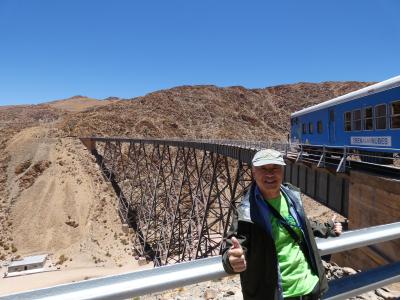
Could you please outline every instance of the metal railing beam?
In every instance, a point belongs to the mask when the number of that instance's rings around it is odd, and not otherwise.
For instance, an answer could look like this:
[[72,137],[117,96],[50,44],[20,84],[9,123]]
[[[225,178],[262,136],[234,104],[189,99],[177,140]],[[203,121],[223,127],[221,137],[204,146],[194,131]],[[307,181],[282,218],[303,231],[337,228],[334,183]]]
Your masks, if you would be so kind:
[[345,232],[339,237],[325,239],[317,238],[317,245],[321,256],[345,251],[391,240],[395,239],[400,238],[400,221],[395,223],[387,224],[375,226],[367,228],[361,229]]
[[85,299],[89,300],[113,300],[130,298],[162,291],[200,282],[216,279],[227,276],[222,266],[220,255],[215,257],[202,259],[170,265],[152,269],[94,279],[47,288],[9,295],[4,297],[0,297],[1,300],[27,300],[31,299],[52,300],[81,300]]
[[[204,281],[211,280],[228,276],[223,269],[220,256],[208,258],[151,269],[95,279],[52,287],[0,297],[1,300],[22,299],[40,299],[44,300],[67,299],[89,299],[93,300],[104,299],[123,299],[158,292]],[[321,255],[329,254],[400,238],[400,222],[398,222],[344,233],[341,237],[326,239],[317,239],[317,244]],[[378,269],[383,277],[375,277],[376,280],[367,281],[361,277],[350,277],[355,279],[359,278],[364,284],[357,287],[355,293],[361,293],[399,280],[400,262],[390,265],[386,268]],[[349,286],[345,283],[338,282],[337,293],[338,295],[354,285],[353,279]],[[344,299],[331,292],[329,300]],[[337,281],[332,281],[332,289]]]
[[336,300],[347,299],[376,289],[393,283],[400,282],[400,262],[382,266],[346,277],[334,280],[330,282],[328,291],[323,298],[325,300]]

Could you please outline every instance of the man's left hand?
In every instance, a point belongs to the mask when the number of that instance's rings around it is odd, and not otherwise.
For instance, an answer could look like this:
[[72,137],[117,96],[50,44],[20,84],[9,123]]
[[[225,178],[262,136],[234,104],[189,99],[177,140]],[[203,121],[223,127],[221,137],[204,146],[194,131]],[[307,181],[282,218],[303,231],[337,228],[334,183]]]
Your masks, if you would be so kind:
[[336,235],[336,236],[340,236],[342,232],[342,224],[340,222],[336,222],[337,215],[335,213],[332,218],[332,221],[334,225],[333,230]]

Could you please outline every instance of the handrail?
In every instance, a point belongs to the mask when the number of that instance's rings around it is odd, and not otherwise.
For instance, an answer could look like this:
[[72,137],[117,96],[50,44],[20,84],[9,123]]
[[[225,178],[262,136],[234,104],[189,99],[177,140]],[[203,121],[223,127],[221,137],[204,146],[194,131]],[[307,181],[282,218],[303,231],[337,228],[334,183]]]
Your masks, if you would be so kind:
[[4,297],[0,297],[1,300],[33,299],[50,300],[77,300],[81,299],[100,300],[108,300],[125,299],[170,289],[209,280],[211,280],[227,276],[222,266],[220,256],[202,259],[146,270],[88,280],[74,283],[9,295]]
[[[45,300],[62,299],[89,299],[93,300],[104,299],[124,299],[161,291],[195,283],[223,277],[228,275],[223,269],[220,256],[217,256],[183,263],[165,266],[154,269],[134,272],[67,284],[25,292],[12,294],[6,296],[0,297],[1,300],[22,299],[41,299]],[[327,239],[326,241],[321,239],[316,240],[321,255],[328,254],[395,239],[400,237],[400,222],[376,226],[369,228],[357,230],[345,233],[340,237]],[[388,267],[388,274],[397,274],[394,278],[398,281],[400,265],[400,262]],[[385,279],[379,278],[382,284],[390,283],[393,276]],[[368,282],[366,288],[374,288],[378,285]],[[358,286],[360,292],[368,291]],[[329,300],[346,298],[328,298]],[[329,283],[335,284],[336,280]],[[344,291],[338,289],[339,293]],[[378,233],[382,231],[382,236]],[[338,280],[338,285],[342,282]]]
[[317,238],[317,245],[321,256],[331,254],[362,247],[395,239],[400,237],[400,222],[396,222],[394,223],[381,225],[355,230],[345,232],[340,236],[335,238],[331,238],[325,239]]

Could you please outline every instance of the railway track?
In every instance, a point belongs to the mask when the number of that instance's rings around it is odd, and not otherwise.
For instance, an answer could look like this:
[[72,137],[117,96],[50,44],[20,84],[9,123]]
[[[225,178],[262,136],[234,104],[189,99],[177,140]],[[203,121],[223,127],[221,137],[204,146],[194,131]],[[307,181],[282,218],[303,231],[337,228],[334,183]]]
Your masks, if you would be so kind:
[[[360,161],[358,156],[350,155],[344,162],[343,160],[344,165],[342,171],[348,171],[352,170],[366,172],[379,176],[389,177],[395,179],[400,179],[400,168],[392,164],[388,165]],[[321,159],[321,154],[305,153],[300,154],[300,152],[291,152],[287,154],[289,159],[295,159],[299,162],[306,162],[318,165],[320,167],[325,167],[330,169],[334,169],[338,170],[339,166],[342,161],[342,157],[337,154],[327,156]]]

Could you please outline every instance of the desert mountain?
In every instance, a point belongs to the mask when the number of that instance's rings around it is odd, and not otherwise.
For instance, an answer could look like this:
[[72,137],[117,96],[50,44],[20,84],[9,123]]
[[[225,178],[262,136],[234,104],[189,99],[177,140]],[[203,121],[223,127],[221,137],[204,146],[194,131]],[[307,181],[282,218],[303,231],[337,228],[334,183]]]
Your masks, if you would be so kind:
[[119,98],[115,97],[109,97],[103,100],[99,100],[91,98],[84,96],[78,95],[69,98],[48,102],[46,103],[49,107],[66,111],[73,112],[77,112],[86,110],[86,109],[100,106],[104,106],[119,100]]
[[183,86],[155,92],[142,97],[117,102],[101,107],[95,107],[79,113],[67,116],[60,127],[67,135],[78,136],[98,135],[107,136],[156,137],[160,138],[174,137],[207,139],[211,138],[224,139],[258,140],[275,139],[284,139],[289,130],[289,113],[303,108],[358,89],[373,83],[351,82],[325,82],[320,84],[308,83],[276,86],[263,89],[248,89],[239,86],[235,87],[220,88],[215,86]]

